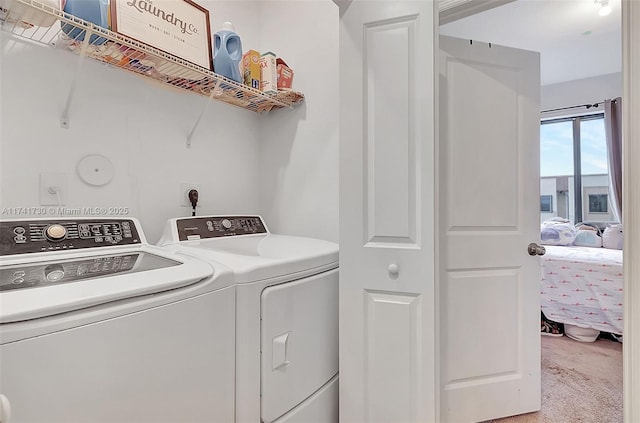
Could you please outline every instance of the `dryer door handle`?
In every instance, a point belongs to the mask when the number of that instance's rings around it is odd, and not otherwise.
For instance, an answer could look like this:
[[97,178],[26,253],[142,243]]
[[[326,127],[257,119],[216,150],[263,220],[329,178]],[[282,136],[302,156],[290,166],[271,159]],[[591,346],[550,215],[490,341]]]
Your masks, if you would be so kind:
[[276,371],[280,370],[290,363],[287,359],[287,349],[288,339],[290,332],[281,335],[273,338],[272,345],[272,371]]

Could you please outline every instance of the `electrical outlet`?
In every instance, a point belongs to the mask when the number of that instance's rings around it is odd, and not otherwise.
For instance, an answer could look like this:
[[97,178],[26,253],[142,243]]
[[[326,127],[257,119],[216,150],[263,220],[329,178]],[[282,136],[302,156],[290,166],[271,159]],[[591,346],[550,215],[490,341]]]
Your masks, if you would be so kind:
[[[188,197],[188,194],[191,189],[196,189],[201,197],[202,191],[200,185],[195,183],[180,183],[180,200],[179,204],[183,207],[187,207],[191,208],[192,207]],[[201,200],[198,201],[198,206],[202,205],[201,204]]]
[[67,173],[54,173],[48,172],[46,173],[40,173],[40,205],[47,206],[47,205],[58,206],[66,205],[68,185],[67,182]]

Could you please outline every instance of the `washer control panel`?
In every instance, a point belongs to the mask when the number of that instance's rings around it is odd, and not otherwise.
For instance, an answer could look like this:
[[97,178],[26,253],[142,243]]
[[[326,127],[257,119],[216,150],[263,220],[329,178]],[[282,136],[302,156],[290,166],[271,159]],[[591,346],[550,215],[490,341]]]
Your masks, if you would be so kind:
[[113,219],[93,219],[89,220],[46,220],[24,221],[10,221],[0,222],[0,255],[7,255],[42,252],[71,250],[118,245],[125,245],[140,244],[141,242],[135,223],[131,220]]
[[[181,263],[171,259],[140,251],[111,255],[104,255],[71,259],[33,263],[28,261],[24,263],[4,266],[0,266],[0,291],[11,291],[15,290],[50,286],[108,277],[124,273],[130,274],[180,265]],[[109,279],[104,279],[104,283],[108,283]]]
[[139,257],[140,253],[132,253],[123,255],[94,257],[63,262],[50,262],[18,265],[4,268],[0,268],[0,291],[5,291],[66,283],[86,279],[94,279],[100,277],[109,276],[117,273],[131,271]]
[[259,216],[210,216],[208,217],[198,217],[178,219],[177,224],[178,239],[181,241],[202,239],[231,236],[268,233],[267,229]]

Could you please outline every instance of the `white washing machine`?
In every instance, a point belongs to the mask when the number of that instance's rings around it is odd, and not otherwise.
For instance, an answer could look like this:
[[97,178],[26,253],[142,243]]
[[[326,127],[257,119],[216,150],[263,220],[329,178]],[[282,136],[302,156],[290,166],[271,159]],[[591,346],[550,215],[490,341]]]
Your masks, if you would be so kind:
[[235,274],[236,296],[236,422],[249,423],[338,423],[338,244],[317,239],[271,234],[259,216],[205,216],[169,220],[159,245],[229,267]]
[[0,221],[0,398],[2,423],[77,422],[131,423],[152,422],[232,422],[234,417],[235,373],[235,289],[230,269],[147,244],[138,221],[134,219],[79,218]]

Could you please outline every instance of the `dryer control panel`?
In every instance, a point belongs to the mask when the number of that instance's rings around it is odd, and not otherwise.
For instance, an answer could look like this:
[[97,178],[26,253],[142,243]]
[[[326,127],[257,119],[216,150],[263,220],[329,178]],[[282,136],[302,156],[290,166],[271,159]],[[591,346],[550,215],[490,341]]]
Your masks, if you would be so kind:
[[125,245],[142,244],[135,224],[132,220],[114,219],[98,219],[74,220],[68,219],[48,220],[0,221],[0,255],[7,255],[42,252],[50,252],[119,245]]
[[178,219],[176,223],[177,225],[178,239],[181,241],[203,239],[219,237],[234,236],[267,233],[269,232],[259,216],[206,216],[204,217],[198,217]]

